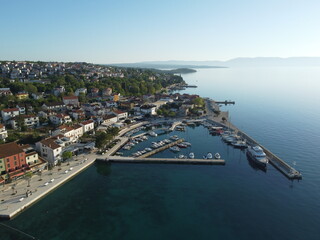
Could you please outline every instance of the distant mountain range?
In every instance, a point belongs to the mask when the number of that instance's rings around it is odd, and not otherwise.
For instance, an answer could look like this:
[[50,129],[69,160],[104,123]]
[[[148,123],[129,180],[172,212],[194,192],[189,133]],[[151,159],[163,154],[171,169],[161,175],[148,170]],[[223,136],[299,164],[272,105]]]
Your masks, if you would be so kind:
[[288,58],[268,57],[257,57],[255,58],[237,58],[226,61],[180,61],[176,60],[166,61],[150,61],[133,63],[111,64],[107,64],[110,65],[124,67],[152,68],[164,68],[162,69],[171,68],[213,68],[236,67],[273,67],[296,66],[320,66],[320,57],[292,57]]

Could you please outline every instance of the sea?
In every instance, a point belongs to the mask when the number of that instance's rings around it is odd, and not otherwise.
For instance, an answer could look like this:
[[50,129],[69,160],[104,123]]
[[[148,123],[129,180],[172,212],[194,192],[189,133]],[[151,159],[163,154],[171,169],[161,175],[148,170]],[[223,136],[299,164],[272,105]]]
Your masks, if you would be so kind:
[[[186,131],[160,135],[156,138],[150,138],[135,149],[150,146],[151,142],[170,137],[175,134],[192,143],[191,147],[180,152],[186,155],[192,151],[198,159],[210,152],[219,152],[222,158],[226,160],[226,166],[170,164],[129,164],[114,163],[110,164],[98,162],[35,204],[12,220],[0,222],[0,239],[37,239],[130,239],[134,240],[153,239],[171,239],[278,240],[320,240],[320,71],[320,67],[280,67],[278,68],[235,68],[197,69],[196,73],[181,75],[187,83],[199,86],[180,92],[188,93],[223,101],[230,100],[235,101],[235,105],[221,106],[222,111],[228,111],[232,122],[241,129],[302,173],[302,180],[290,180],[270,165],[265,172],[257,167],[247,158],[245,152],[227,145],[217,136],[211,136],[203,126],[187,127]],[[176,154],[167,150],[156,155],[156,157],[176,157]],[[18,230],[9,229],[8,226]]]

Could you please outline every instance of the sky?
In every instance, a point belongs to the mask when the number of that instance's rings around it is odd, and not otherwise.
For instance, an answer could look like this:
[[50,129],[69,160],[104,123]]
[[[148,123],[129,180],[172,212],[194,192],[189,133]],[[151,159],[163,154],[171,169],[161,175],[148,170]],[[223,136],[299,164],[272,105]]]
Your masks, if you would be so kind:
[[82,61],[94,63],[124,63],[146,61],[171,60],[190,60],[194,61],[209,60],[227,60],[239,57],[284,57],[301,56],[305,57],[320,56],[320,13],[320,0],[176,0],[57,0],[53,1],[45,0],[0,0],[0,18],[1,22],[0,35],[0,60],[65,61]]

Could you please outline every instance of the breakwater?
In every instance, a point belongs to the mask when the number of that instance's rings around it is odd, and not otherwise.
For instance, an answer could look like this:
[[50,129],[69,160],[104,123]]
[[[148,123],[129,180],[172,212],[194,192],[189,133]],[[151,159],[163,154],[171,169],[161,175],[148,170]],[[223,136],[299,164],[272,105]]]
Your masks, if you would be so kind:
[[220,110],[215,101],[209,100],[211,99],[206,99],[207,107],[206,106],[207,112],[207,121],[208,121],[216,125],[218,125],[233,131],[246,140],[248,144],[253,145],[259,145],[264,151],[265,152],[270,163],[284,175],[288,178],[291,179],[300,179],[302,178],[302,174],[287,163],[268,149],[262,145],[260,144],[254,139],[231,123],[225,120],[223,120],[221,116],[225,117],[227,112],[221,112],[218,117],[217,115],[212,112],[215,110]]

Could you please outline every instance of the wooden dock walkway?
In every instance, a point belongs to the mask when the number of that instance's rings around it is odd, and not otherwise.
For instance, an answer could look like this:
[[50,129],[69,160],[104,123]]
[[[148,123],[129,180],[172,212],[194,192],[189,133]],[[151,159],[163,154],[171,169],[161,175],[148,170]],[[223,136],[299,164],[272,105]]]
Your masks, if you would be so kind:
[[225,160],[221,159],[189,159],[169,158],[140,158],[142,157],[136,158],[132,157],[114,156],[109,156],[110,157],[108,157],[104,159],[100,158],[95,160],[100,161],[110,162],[127,163],[162,163],[183,164],[195,164],[214,165],[225,165]]
[[144,154],[137,158],[146,158],[153,155],[157,153],[165,150],[166,149],[167,149],[184,141],[184,139],[180,139],[174,142],[170,143],[158,148]]

